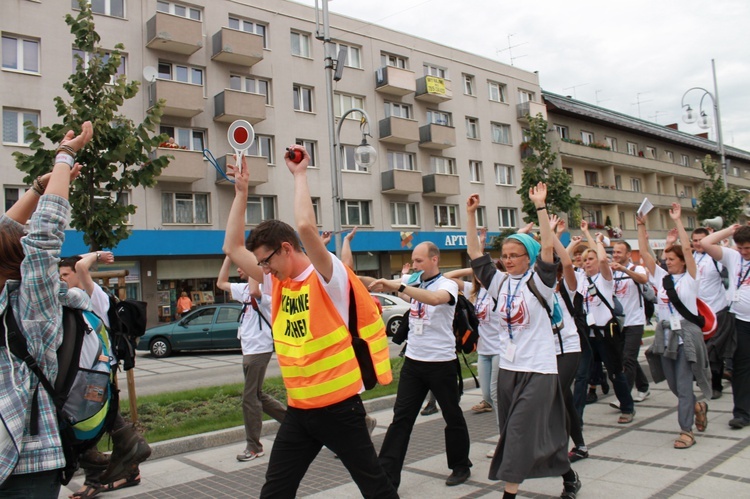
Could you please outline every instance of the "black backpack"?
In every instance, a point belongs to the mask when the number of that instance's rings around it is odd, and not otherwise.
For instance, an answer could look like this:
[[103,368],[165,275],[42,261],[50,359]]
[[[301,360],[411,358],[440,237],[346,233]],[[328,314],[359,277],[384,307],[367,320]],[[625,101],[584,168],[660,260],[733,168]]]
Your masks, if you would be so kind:
[[[61,482],[64,486],[69,483],[79,466],[78,458],[83,452],[96,445],[103,434],[111,429],[118,410],[118,392],[114,383],[115,370],[110,368],[109,372],[86,369],[79,367],[84,336],[88,334],[100,334],[106,337],[107,331],[103,323],[93,312],[62,306],[62,326],[63,336],[61,344],[57,351],[58,375],[53,385],[28,351],[28,345],[16,322],[12,309],[8,306],[4,315],[8,328],[7,335],[8,349],[15,356],[24,361],[53,400],[56,410],[62,446],[66,463],[61,475]],[[30,421],[32,435],[39,430],[38,386],[32,397]],[[0,344],[4,346],[6,335],[4,324],[0,320]],[[84,315],[101,323],[96,331],[91,328]],[[100,356],[106,353],[102,348]]]
[[107,314],[110,325],[110,333],[116,358],[123,363],[123,368],[126,372],[135,366],[135,350],[137,343],[137,339],[145,333],[147,320],[147,303],[130,299],[120,300],[109,294],[109,307]]
[[453,323],[453,331],[456,338],[456,351],[464,354],[468,354],[476,351],[479,337],[478,329],[479,325],[479,321],[476,315],[474,306],[462,292],[458,292]]

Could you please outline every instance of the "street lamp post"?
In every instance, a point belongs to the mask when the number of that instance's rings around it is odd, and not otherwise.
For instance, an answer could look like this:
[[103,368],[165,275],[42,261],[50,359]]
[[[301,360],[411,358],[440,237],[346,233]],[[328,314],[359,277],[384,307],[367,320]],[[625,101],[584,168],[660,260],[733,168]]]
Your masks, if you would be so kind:
[[[707,129],[711,126],[710,118],[703,110],[703,100],[707,95],[712,99],[714,114],[714,120],[716,124],[716,137],[721,164],[724,187],[727,188],[727,173],[728,167],[726,159],[723,141],[721,123],[717,79],[715,65],[715,60],[711,59],[714,87],[714,94],[702,87],[693,87],[687,90],[682,96],[681,107],[685,109],[685,113],[682,118],[684,122],[690,124],[697,123],[700,128]],[[700,90],[704,92],[699,102],[698,113],[692,109],[690,105],[685,103],[685,98],[692,90]]]
[[371,136],[369,132],[370,120],[366,112],[358,108],[353,108],[343,113],[337,128],[335,122],[333,82],[335,78],[340,79],[340,73],[338,77],[334,73],[336,68],[334,61],[341,65],[343,61],[335,56],[335,43],[331,41],[328,5],[328,0],[322,0],[322,34],[320,29],[318,0],[315,1],[316,20],[316,38],[323,41],[325,56],[326,91],[328,114],[328,129],[330,149],[333,210],[334,228],[333,233],[336,255],[340,257],[342,244],[341,233],[341,213],[340,209],[341,195],[341,182],[340,167],[343,163],[341,156],[340,131],[346,117],[353,112],[361,113],[360,127],[362,131],[362,140],[355,150],[355,162],[361,166],[371,166],[377,160],[377,152],[375,148],[367,143],[366,136]]

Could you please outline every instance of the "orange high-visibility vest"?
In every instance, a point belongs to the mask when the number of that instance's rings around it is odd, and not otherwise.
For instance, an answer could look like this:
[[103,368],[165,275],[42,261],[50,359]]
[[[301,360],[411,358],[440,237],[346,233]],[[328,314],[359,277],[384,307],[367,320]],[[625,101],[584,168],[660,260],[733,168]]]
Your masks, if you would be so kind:
[[[360,369],[352,347],[351,335],[314,270],[303,282],[287,280],[282,283],[274,278],[272,303],[273,333],[275,349],[287,392],[287,404],[292,407],[306,409],[326,407],[356,395],[361,391],[363,383]],[[361,283],[352,287],[356,297],[360,336],[368,342],[378,376],[388,383],[392,379],[385,328],[366,289]],[[376,321],[363,303],[369,304],[370,311],[375,310]],[[382,332],[382,343],[379,337]]]

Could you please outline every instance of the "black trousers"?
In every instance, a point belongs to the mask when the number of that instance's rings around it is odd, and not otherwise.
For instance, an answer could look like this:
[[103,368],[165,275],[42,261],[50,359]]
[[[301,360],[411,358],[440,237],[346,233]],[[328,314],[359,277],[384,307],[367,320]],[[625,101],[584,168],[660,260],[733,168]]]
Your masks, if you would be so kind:
[[340,402],[321,409],[302,409],[288,407],[286,416],[281,424],[272,449],[266,476],[266,482],[261,491],[260,498],[295,498],[299,485],[309,466],[324,445],[336,454],[349,472],[364,498],[397,498],[398,494],[386,475],[379,462],[365,423],[366,412],[359,396],[355,396]]
[[582,434],[581,417],[577,411],[575,406],[573,397],[572,386],[576,376],[581,358],[581,352],[572,352],[558,355],[557,354],[558,377],[563,394],[567,418],[567,425],[568,434],[576,446],[584,446],[585,442]]
[[750,322],[735,319],[735,323],[737,336],[737,344],[733,359],[734,364],[732,378],[731,382],[733,393],[734,404],[733,413],[734,418],[739,418],[750,423]]
[[640,392],[647,392],[649,389],[649,382],[638,361],[638,357],[644,330],[644,325],[624,327],[620,336],[624,371],[631,391],[634,386]]
[[393,421],[387,431],[379,456],[379,460],[396,489],[400,485],[401,473],[412,430],[424,399],[429,390],[434,394],[446,424],[444,432],[448,469],[462,471],[472,466],[469,456],[470,444],[468,429],[459,402],[459,394],[456,361],[440,362],[421,362],[406,357],[401,371],[396,401],[394,405],[394,414]]

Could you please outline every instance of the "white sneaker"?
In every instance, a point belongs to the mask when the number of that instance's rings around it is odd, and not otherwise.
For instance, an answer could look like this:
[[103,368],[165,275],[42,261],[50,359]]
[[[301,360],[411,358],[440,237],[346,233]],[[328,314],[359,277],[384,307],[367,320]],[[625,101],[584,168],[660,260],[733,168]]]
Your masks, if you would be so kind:
[[636,403],[642,402],[647,399],[650,395],[650,390],[648,390],[644,392],[638,391],[636,391],[636,393],[633,397],[634,402],[638,402]]
[[264,452],[262,451],[256,453],[248,449],[244,449],[243,453],[237,455],[236,458],[238,461],[243,462],[250,461],[258,458],[264,456]]
[[493,448],[489,450],[486,455],[487,458],[494,458],[495,448]]
[[620,402],[617,400],[615,400],[609,403],[610,408],[611,407],[618,410],[619,412],[620,408]]

